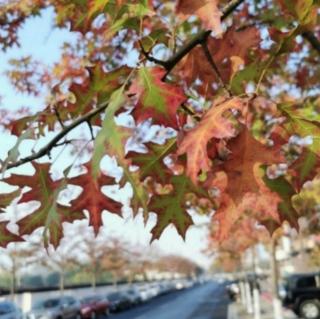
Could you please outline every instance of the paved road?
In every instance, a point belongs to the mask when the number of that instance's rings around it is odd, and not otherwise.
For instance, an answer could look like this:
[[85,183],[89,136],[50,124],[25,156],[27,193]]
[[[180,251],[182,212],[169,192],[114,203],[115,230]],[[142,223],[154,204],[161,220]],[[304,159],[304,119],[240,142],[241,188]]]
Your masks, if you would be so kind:
[[155,299],[145,304],[118,314],[114,314],[110,316],[110,319],[227,319],[228,296],[225,293],[224,286],[211,282],[182,291],[179,291],[155,298]]

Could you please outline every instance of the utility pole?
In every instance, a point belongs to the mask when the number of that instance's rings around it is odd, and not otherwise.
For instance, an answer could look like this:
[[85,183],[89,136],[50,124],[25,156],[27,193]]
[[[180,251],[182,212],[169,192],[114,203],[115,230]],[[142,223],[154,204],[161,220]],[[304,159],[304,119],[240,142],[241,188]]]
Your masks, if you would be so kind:
[[261,319],[261,314],[260,295],[258,281],[256,265],[256,246],[252,246],[251,250],[252,256],[252,267],[254,275],[253,286],[253,305],[254,319]]
[[272,236],[271,243],[271,269],[272,289],[273,303],[274,315],[274,319],[283,319],[282,307],[281,300],[280,301],[278,286],[279,288],[279,274],[278,263],[276,258],[277,238],[276,236]]

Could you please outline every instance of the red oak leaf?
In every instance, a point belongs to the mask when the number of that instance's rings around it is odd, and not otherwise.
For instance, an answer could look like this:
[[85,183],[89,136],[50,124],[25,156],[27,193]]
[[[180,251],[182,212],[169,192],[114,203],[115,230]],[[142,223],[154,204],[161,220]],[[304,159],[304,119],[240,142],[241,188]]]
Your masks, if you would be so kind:
[[115,214],[121,214],[121,209],[122,205],[118,202],[106,196],[102,191],[102,187],[106,185],[110,185],[114,184],[114,178],[108,176],[102,173],[102,172],[96,176],[95,175],[92,168],[90,163],[86,163],[85,165],[87,172],[78,176],[68,179],[68,184],[76,185],[81,187],[82,191],[80,195],[75,199],[70,202],[71,206],[70,211],[72,212],[87,210],[90,216],[90,225],[93,226],[95,234],[97,234],[102,223],[102,212],[105,210]]
[[177,114],[178,109],[186,99],[186,97],[183,91],[180,87],[163,82],[162,79],[166,72],[165,70],[159,67],[152,68],[140,68],[137,81],[130,87],[130,94],[136,95],[138,100],[132,113],[136,121],[139,122],[143,121],[149,118],[153,119],[154,123],[172,127],[177,129],[184,124],[185,117],[180,114]]
[[69,207],[58,204],[57,199],[60,192],[65,186],[64,180],[58,180],[54,181],[51,177],[49,171],[52,164],[46,163],[43,164],[32,162],[35,169],[35,174],[31,176],[11,174],[11,176],[5,179],[4,182],[22,188],[26,186],[30,188],[29,190],[23,193],[18,203],[25,203],[33,201],[37,201],[41,205],[30,214],[18,221],[19,231],[20,235],[30,234],[38,228],[44,226],[45,244],[48,245],[48,240],[47,231],[49,231],[49,239],[50,243],[57,247],[63,234],[62,222],[71,222],[85,217],[83,213],[73,210],[71,213]]
[[[254,27],[249,27],[242,30],[238,31],[233,28],[228,29],[228,30],[221,39],[208,38],[208,48],[215,63],[224,82],[228,84],[241,65],[246,65],[249,59],[249,54],[250,50],[258,49],[261,40],[260,35],[260,31]],[[219,82],[213,69],[206,57],[201,47],[196,47],[180,62],[180,76],[186,81],[187,85],[195,85],[194,83],[196,79],[200,79],[199,85],[196,85],[202,93],[211,93],[215,91]]]
[[18,235],[11,233],[7,228],[7,224],[10,222],[0,222],[0,247],[6,248],[9,243],[12,242],[19,242],[24,241],[23,238]]
[[176,7],[176,11],[181,17],[185,19],[193,15],[197,15],[202,22],[204,28],[212,30],[218,35],[222,33],[221,20],[222,13],[219,11],[218,4],[219,0],[200,0],[196,1],[192,0],[179,0]]

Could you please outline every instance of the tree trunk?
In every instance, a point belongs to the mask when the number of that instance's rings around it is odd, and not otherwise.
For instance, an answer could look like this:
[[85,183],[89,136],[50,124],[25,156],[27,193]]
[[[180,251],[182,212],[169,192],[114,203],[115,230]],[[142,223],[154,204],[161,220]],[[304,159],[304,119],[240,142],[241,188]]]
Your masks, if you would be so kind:
[[61,270],[59,273],[59,284],[60,294],[63,295],[64,293],[65,284],[64,279],[64,271]]
[[12,260],[11,278],[10,289],[10,295],[12,300],[14,300],[15,299],[16,287],[17,286],[16,283],[17,270],[15,257],[13,257]]
[[118,280],[117,276],[113,271],[112,276],[112,280],[114,288],[118,289],[117,288]]
[[96,290],[97,272],[95,269],[92,273],[92,279],[91,283],[92,289],[95,291]]
[[251,291],[249,282],[250,281],[246,280],[245,285],[246,296],[247,306],[247,312],[250,314],[254,313],[253,312],[253,307]]
[[253,291],[253,305],[254,319],[260,319],[261,317],[260,295],[260,294],[258,282],[257,271],[257,261],[256,246],[254,246],[251,248],[252,258],[252,270],[254,274]]
[[276,253],[277,239],[273,237],[271,241],[271,271],[272,289],[273,303],[274,315],[274,319],[283,319],[282,308],[281,301],[279,297],[279,289],[278,291],[279,285],[279,274],[278,263],[276,257]]

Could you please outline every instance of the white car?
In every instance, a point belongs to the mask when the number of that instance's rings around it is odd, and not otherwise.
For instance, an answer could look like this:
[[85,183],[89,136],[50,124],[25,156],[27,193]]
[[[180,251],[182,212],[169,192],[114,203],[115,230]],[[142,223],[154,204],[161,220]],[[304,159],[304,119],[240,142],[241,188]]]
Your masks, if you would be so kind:
[[58,319],[56,318],[63,319],[81,319],[81,309],[79,301],[74,298],[70,296],[65,296],[63,297],[59,297],[43,300],[37,303],[33,308],[27,315],[27,319]]

